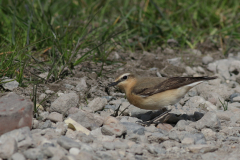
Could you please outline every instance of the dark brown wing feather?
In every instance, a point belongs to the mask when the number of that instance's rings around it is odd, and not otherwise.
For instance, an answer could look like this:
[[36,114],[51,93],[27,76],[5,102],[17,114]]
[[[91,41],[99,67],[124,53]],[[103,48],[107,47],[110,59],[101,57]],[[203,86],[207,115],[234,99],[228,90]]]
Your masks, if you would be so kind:
[[[157,84],[155,82],[155,85],[150,87],[135,88],[133,89],[132,93],[136,94],[137,95],[146,96],[150,96],[158,93],[163,92],[167,90],[176,89],[189,84],[200,81],[205,81],[215,79],[218,77],[171,77],[173,78],[169,78],[165,80],[164,80]],[[153,82],[152,84],[154,84]]]

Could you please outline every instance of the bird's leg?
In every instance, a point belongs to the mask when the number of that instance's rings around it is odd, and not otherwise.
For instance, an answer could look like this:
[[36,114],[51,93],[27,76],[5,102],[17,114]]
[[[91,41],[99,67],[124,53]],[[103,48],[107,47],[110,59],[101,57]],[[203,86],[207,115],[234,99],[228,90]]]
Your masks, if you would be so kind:
[[116,109],[114,114],[112,115],[115,117],[119,116],[118,115],[118,112],[121,106],[121,104],[118,105],[120,106]]
[[129,105],[118,115],[121,116],[125,110],[129,108],[130,105]]
[[151,120],[145,122],[139,121],[136,122],[136,123],[141,125],[144,126],[148,126],[152,124],[157,124],[163,122],[164,122],[164,121],[168,114],[171,110],[171,109],[166,111],[165,112]]

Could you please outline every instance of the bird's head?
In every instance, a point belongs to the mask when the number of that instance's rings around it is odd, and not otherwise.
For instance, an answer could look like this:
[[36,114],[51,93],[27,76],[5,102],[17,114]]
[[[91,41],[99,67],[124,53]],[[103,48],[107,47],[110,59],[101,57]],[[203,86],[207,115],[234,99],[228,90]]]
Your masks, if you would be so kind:
[[131,88],[134,84],[135,80],[136,82],[136,76],[135,78],[134,74],[130,73],[125,73],[123,74],[122,74],[115,79],[114,82],[113,82],[108,85],[109,87],[113,86],[117,86],[118,87],[122,90],[126,92],[126,90]]

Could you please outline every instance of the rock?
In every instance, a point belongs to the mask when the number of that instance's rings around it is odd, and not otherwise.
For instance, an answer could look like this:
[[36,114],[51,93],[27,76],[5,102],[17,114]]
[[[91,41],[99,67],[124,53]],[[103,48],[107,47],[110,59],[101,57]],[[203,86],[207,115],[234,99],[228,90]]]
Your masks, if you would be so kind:
[[240,93],[234,93],[232,94],[231,94],[229,98],[231,103],[233,103],[233,98],[238,97],[240,97]]
[[159,123],[156,128],[167,131],[168,133],[173,127],[173,126],[169,124],[165,123]]
[[231,111],[219,111],[217,112],[216,113],[216,114],[218,118],[218,119],[228,121],[230,121],[231,117],[233,117],[233,112]]
[[76,88],[72,85],[68,84],[64,84],[64,87],[67,89],[71,89],[69,90]]
[[16,140],[13,138],[7,138],[9,139],[5,139],[5,141],[2,141],[1,139],[0,144],[0,158],[7,159],[11,157],[17,150],[18,149]]
[[[194,141],[194,144],[206,144],[205,136],[201,133],[197,133],[193,134],[189,133],[185,133],[185,135],[183,132],[182,137],[180,134],[179,139],[181,139],[182,142],[184,139],[186,140],[185,141],[185,143],[190,143],[191,140],[190,140],[191,137]],[[185,138],[188,138],[190,139],[186,139]]]
[[147,140],[151,143],[155,142],[156,143],[160,143],[164,141],[168,140],[168,137],[163,134],[158,132],[155,132],[153,133],[147,137]]
[[77,142],[73,140],[72,139],[65,136],[62,136],[57,139],[57,143],[64,148],[68,150],[71,148],[80,148],[81,147],[80,143]]
[[39,96],[39,100],[40,102],[46,98],[48,96],[44,93],[43,93]]
[[55,132],[59,133],[59,135],[65,135],[67,131],[68,125],[63,122],[57,122],[55,126],[56,127]]
[[190,121],[181,120],[179,121],[178,122],[175,127],[180,131],[184,131],[186,126],[190,124]]
[[45,129],[53,127],[52,126],[52,122],[49,120],[47,120],[47,121],[39,123],[38,128],[41,129]]
[[201,155],[202,159],[207,160],[219,160],[223,159],[222,155],[219,155],[215,153],[205,153],[207,154],[203,154]]
[[94,112],[103,110],[104,107],[107,103],[107,99],[98,97],[96,98],[94,98],[88,105],[89,108]]
[[187,75],[192,75],[196,74],[196,70],[195,72],[191,67],[188,66],[185,68]]
[[107,125],[103,125],[102,129],[101,127],[102,134],[111,136],[113,135],[120,136],[124,134],[126,134],[126,127],[125,129],[124,125],[116,123],[111,123]]
[[203,53],[199,50],[195,49],[189,49],[189,52],[194,54],[198,56],[201,56],[202,54]]
[[68,116],[83,126],[90,130],[93,130],[101,126],[102,126],[104,120],[103,117],[100,116],[96,114],[91,113],[81,110],[78,111],[78,112],[74,114],[71,114]]
[[75,90],[77,91],[86,92],[88,88],[87,87],[86,81],[86,77],[82,77],[84,78],[81,78],[78,84],[76,85]]
[[200,153],[198,152],[203,153],[212,152],[217,150],[218,148],[215,146],[207,144],[199,144],[197,145],[193,145],[188,147],[189,150],[194,153]]
[[122,126],[123,124],[127,131],[127,134],[130,134],[135,132],[135,133],[139,130],[143,129],[144,131],[144,127],[135,123],[127,122],[122,122]]
[[190,137],[186,137],[180,142],[185,145],[190,145],[194,144],[194,139]]
[[45,154],[43,154],[47,157],[51,157],[52,156],[51,160],[52,159],[59,160],[59,159],[63,159],[64,156],[68,154],[68,152],[66,150],[59,146],[55,147],[49,146],[51,147],[44,148],[45,150]]
[[76,159],[83,160],[94,160],[99,158],[94,155],[94,154],[84,151],[80,151],[80,152],[76,157]]
[[119,120],[118,121],[115,117],[110,116],[106,117],[106,118],[103,123],[105,125],[109,125],[111,123],[120,123]]
[[62,122],[63,120],[63,115],[59,113],[55,112],[51,112],[48,116],[47,119],[51,120],[53,122]]
[[199,65],[196,69],[197,72],[200,73],[204,74],[205,72],[205,70],[200,66]]
[[84,143],[92,143],[94,140],[94,138],[91,134],[87,135],[83,133],[79,133],[76,135],[76,139],[77,139]]
[[19,84],[16,80],[7,78],[3,79],[2,78],[1,82],[4,89],[12,91],[13,90],[19,86]]
[[26,159],[23,154],[19,153],[14,153],[11,158],[13,160],[26,160]]
[[235,97],[231,100],[234,102],[240,102],[240,96],[236,96],[238,97]]
[[48,94],[54,94],[55,92],[51,90],[46,90],[45,93]]
[[208,141],[209,140],[213,140],[211,139],[215,140],[216,136],[216,131],[215,133],[212,129],[208,128],[205,128],[201,130],[201,131]]
[[115,148],[115,143],[109,142],[104,142],[103,144],[103,148],[104,148],[108,150],[114,150]]
[[215,129],[213,130],[218,129],[222,126],[221,125],[219,119],[217,117],[216,113],[212,112],[207,112],[198,122],[197,120],[196,127],[196,128],[200,130],[206,127],[208,128]]
[[43,159],[45,158],[43,153],[42,152],[41,148],[31,148],[27,150],[26,150],[23,152],[24,156],[28,159],[34,160]]
[[205,56],[202,58],[202,63],[204,64],[208,64],[212,62],[213,60],[213,58],[209,55]]
[[32,127],[33,109],[33,103],[29,100],[22,97],[16,94],[16,93],[11,92],[6,95],[1,97],[0,98],[0,135],[1,135],[12,130],[20,128],[27,126],[30,128]]
[[39,118],[40,117],[42,121],[45,121],[47,118],[49,114],[49,112],[42,112],[39,114]]
[[51,105],[50,110],[52,112],[57,112],[63,114],[67,112],[71,107],[76,107],[79,101],[79,98],[77,94],[75,93],[67,93],[69,94],[65,94],[56,99]]
[[181,58],[177,57],[178,58],[167,59],[168,63],[174,65],[175,66],[179,66],[181,62]]
[[25,149],[33,145],[33,141],[31,133],[29,127],[24,127],[22,128],[13,130],[13,131],[6,133],[0,136],[0,141],[5,141],[7,139],[14,138],[16,140],[18,148],[21,149]]
[[202,97],[207,100],[211,102],[209,99],[210,97],[214,97],[216,99],[215,101],[220,103],[217,103],[217,106],[221,105],[221,103],[219,101],[219,98],[222,102],[221,98],[223,98],[223,100],[225,100],[229,99],[230,95],[233,94],[234,91],[230,88],[229,88],[225,85],[224,84],[220,84],[217,86],[210,85],[206,83],[202,83],[200,84],[195,87],[197,91],[198,95],[200,95],[200,97]]
[[70,148],[69,153],[73,155],[78,155],[80,152],[81,151],[77,148]]

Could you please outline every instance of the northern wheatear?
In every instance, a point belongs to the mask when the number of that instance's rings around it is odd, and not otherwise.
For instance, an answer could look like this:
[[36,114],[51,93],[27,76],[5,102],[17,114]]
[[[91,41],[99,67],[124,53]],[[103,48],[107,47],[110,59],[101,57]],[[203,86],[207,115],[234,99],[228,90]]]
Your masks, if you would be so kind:
[[110,83],[109,86],[115,86],[119,87],[123,91],[124,91],[129,102],[133,105],[137,107],[142,109],[153,110],[158,110],[163,109],[167,106],[176,104],[190,89],[199,84],[205,81],[210,80],[216,79],[218,77],[174,77],[170,78],[160,77],[140,77],[135,75],[131,73],[124,73],[117,77],[114,82]]

